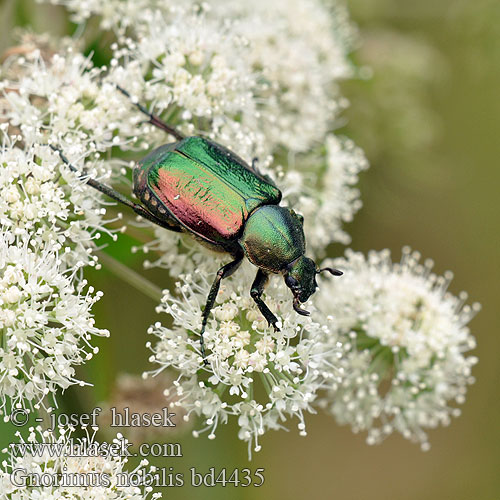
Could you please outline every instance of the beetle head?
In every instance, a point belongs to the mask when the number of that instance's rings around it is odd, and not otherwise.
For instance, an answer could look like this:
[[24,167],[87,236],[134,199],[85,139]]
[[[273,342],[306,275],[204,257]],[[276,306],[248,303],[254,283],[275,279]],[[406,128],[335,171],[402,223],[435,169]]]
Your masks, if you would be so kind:
[[316,291],[317,286],[316,275],[322,272],[327,271],[336,276],[344,274],[336,269],[328,268],[318,269],[313,260],[304,256],[301,256],[290,264],[287,268],[285,275],[285,283],[291,290],[294,296],[294,301],[293,306],[296,312],[306,316],[310,314],[308,311],[300,308],[300,303],[307,301],[312,294]]

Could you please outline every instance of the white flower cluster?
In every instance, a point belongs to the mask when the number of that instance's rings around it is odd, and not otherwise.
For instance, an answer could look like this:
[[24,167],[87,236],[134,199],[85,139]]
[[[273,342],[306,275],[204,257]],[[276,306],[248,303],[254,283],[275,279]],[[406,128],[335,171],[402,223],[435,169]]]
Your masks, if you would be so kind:
[[97,192],[86,189],[83,182],[67,169],[60,169],[60,157],[47,146],[18,147],[10,141],[5,141],[0,152],[0,221],[4,231],[17,236],[30,237],[32,246],[36,246],[40,249],[60,247],[61,259],[67,264],[81,267],[85,264],[95,265],[95,259],[88,250],[96,232],[104,229],[102,217],[104,211],[97,207]]
[[[133,470],[126,470],[127,458],[119,455],[120,450],[127,450],[127,440],[120,435],[113,439],[112,443],[100,443],[95,440],[95,431],[87,431],[87,436],[83,438],[75,436],[74,429],[59,428],[57,433],[45,430],[39,426],[31,429],[28,436],[25,440],[18,431],[19,443],[14,443],[3,453],[9,453],[9,459],[2,462],[3,469],[0,473],[0,500],[30,500],[34,499],[57,500],[62,498],[74,500],[152,500],[162,497],[161,493],[151,494],[151,486],[135,486],[147,482],[148,476],[154,477],[155,467],[147,467],[148,463],[145,459]],[[95,450],[103,450],[98,456]],[[44,449],[39,448],[43,443]],[[142,478],[146,479],[141,483]]]
[[93,335],[107,335],[107,331],[96,329],[89,309],[102,294],[94,294],[91,286],[85,292],[86,280],[75,284],[72,279],[78,268],[65,269],[57,253],[60,247],[56,242],[51,249],[41,249],[27,239],[17,239],[11,234],[3,232],[0,236],[0,333],[1,337],[0,358],[0,414],[4,413],[8,397],[12,406],[24,406],[26,401],[38,407],[59,388],[65,388],[74,383],[84,383],[76,380],[74,367],[90,359],[98,350],[89,344]]
[[[105,151],[114,146],[126,146],[128,137],[134,137],[139,129],[137,122],[130,120],[130,108],[124,105],[123,97],[111,85],[102,85],[101,75],[103,70],[94,67],[90,60],[78,52],[75,45],[66,40],[61,51],[42,55],[40,50],[34,50],[21,56],[8,58],[1,69],[6,78],[2,83],[3,97],[0,119],[19,129],[25,144],[52,143],[63,149],[65,154],[71,159],[75,161],[90,157],[90,161],[97,161],[99,157],[98,152]],[[107,173],[109,166],[103,171]]]
[[325,140],[326,157],[316,157],[312,155],[299,166],[299,170],[286,171],[283,178],[284,194],[285,200],[293,207],[300,207],[300,211],[304,218],[304,228],[308,246],[308,250],[319,256],[324,256],[326,246],[333,242],[350,243],[350,237],[342,228],[342,223],[352,221],[354,213],[361,207],[358,188],[353,187],[357,184],[359,172],[369,167],[362,150],[356,147],[352,141],[329,134]]
[[[91,16],[99,16],[100,26],[103,30],[113,29],[121,33],[125,32],[128,27],[134,27],[153,9],[164,14],[171,12],[176,10],[177,2],[166,0],[110,0],[104,3],[97,0],[87,0],[83,2],[79,0],[48,0],[51,3],[57,5],[64,5],[72,14],[72,21],[78,24],[82,24],[88,21]],[[47,0],[37,0],[41,3],[45,3]]]
[[339,94],[335,82],[352,74],[346,55],[351,36],[352,28],[341,7],[337,5],[332,15],[322,2],[314,0],[279,0],[271,2],[264,0],[227,2],[219,0],[208,1],[218,16],[228,16],[237,19],[236,29],[250,42],[251,48],[249,55],[252,67],[259,75],[258,99],[259,103],[259,124],[275,151],[279,147],[285,148],[286,153],[307,152],[316,145],[322,143],[337,114],[346,104]]
[[150,361],[159,365],[157,372],[169,367],[178,371],[178,378],[174,383],[175,399],[173,405],[183,407],[187,412],[187,418],[193,413],[202,417],[210,439],[214,437],[218,424],[227,422],[229,416],[236,416],[240,427],[239,438],[248,442],[249,452],[260,450],[259,439],[267,429],[279,429],[285,420],[297,416],[300,433],[305,435],[305,413],[313,411],[312,404],[319,389],[325,381],[339,378],[328,360],[339,350],[338,346],[329,347],[328,354],[319,340],[329,335],[328,328],[296,314],[292,307],[292,296],[280,278],[271,282],[266,300],[270,308],[280,314],[280,332],[273,331],[259,312],[249,294],[248,286],[256,271],[247,263],[238,273],[238,278],[224,281],[204,336],[210,366],[204,367],[200,351],[201,304],[205,301],[211,285],[203,273],[197,270],[192,274],[182,275],[177,285],[178,298],[166,291],[159,311],[168,313],[173,319],[173,328],[165,328],[158,322],[148,331],[160,339],[152,348],[153,354]]
[[351,425],[354,431],[369,430],[368,443],[377,443],[394,431],[400,432],[404,437],[421,443],[423,449],[428,449],[429,445],[425,429],[448,424],[451,416],[457,416],[460,412],[452,403],[464,403],[467,385],[472,384],[471,368],[478,360],[473,356],[466,357],[465,353],[475,347],[475,341],[466,325],[480,306],[463,306],[466,295],[454,296],[446,292],[451,279],[451,272],[442,277],[431,273],[432,261],[419,262],[420,253],[404,248],[401,262],[393,265],[388,251],[370,252],[367,258],[358,253],[348,252],[345,259],[336,259],[334,264],[345,271],[344,278],[327,283],[318,294],[317,307],[326,314],[331,314],[328,324],[338,342],[343,342],[343,357],[337,365],[343,368],[344,375],[341,383],[332,384],[325,402],[339,423]]
[[92,205],[92,198],[85,195],[82,183],[74,174],[60,169],[58,157],[48,146],[18,147],[6,140],[0,152],[0,412],[4,411],[8,396],[11,405],[39,404],[56,390],[78,382],[75,378],[74,367],[91,358],[96,351],[90,344],[92,335],[107,335],[106,331],[95,328],[90,309],[101,294],[94,294],[91,286],[85,291],[86,282],[79,279],[80,269],[85,264],[95,265],[95,259],[88,251],[94,233],[102,224],[102,213]]

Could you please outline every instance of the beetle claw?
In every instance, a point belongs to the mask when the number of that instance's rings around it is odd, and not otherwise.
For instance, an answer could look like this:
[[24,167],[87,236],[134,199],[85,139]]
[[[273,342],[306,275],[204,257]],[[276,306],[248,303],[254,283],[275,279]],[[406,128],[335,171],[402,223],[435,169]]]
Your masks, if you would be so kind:
[[301,315],[305,316],[309,316],[310,314],[310,312],[301,308],[299,302],[298,298],[296,297],[293,302],[293,307],[296,312]]
[[267,319],[266,317],[269,326],[273,328],[275,332],[279,332],[280,330],[278,326],[277,325],[278,322],[276,318],[272,319]]

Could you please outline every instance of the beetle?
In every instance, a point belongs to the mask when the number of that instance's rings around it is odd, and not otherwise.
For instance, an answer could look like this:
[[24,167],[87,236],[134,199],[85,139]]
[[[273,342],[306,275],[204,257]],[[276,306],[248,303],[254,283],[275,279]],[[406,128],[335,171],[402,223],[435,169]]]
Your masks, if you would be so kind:
[[134,100],[126,90],[117,85],[117,89],[132,101],[137,108],[148,117],[148,122],[172,135],[177,141],[158,147],[135,165],[133,172],[133,191],[141,204],[135,203],[109,186],[82,175],[68,160],[60,149],[51,145],[68,167],[86,180],[89,185],[132,209],[140,216],[168,230],[190,234],[202,244],[213,250],[229,254],[233,259],[218,270],[209,292],[203,312],[200,334],[200,350],[204,363],[208,364],[205,353],[203,335],[222,280],[232,275],[238,268],[245,257],[259,269],[251,287],[250,294],[269,325],[278,331],[278,319],[261,298],[271,274],[281,274],[293,295],[293,308],[299,314],[307,316],[311,313],[300,307],[300,303],[307,301],[317,288],[316,275],[324,270],[339,277],[343,272],[328,267],[320,269],[313,260],[305,256],[306,245],[303,227],[303,217],[291,209],[281,206],[282,193],[270,178],[261,174],[255,166],[256,160],[250,165],[227,148],[202,136],[186,137]]

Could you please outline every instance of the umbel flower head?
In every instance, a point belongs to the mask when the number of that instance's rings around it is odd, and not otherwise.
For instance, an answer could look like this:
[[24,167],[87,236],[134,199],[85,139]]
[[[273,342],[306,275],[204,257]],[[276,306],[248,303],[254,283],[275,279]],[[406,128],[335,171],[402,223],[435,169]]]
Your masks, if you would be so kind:
[[275,332],[260,314],[249,294],[248,286],[255,273],[255,268],[245,262],[235,279],[228,279],[223,282],[204,336],[209,364],[205,368],[200,351],[201,304],[205,302],[211,284],[204,273],[196,270],[192,274],[182,275],[177,285],[177,297],[166,291],[159,311],[168,313],[173,318],[173,327],[167,328],[157,322],[148,332],[158,337],[150,361],[159,366],[153,374],[172,367],[178,375],[173,388],[175,399],[173,407],[180,406],[187,412],[186,419],[193,414],[200,416],[210,439],[214,438],[217,426],[226,423],[229,417],[236,417],[240,428],[239,438],[248,442],[249,454],[260,449],[259,440],[266,430],[282,428],[286,420],[296,418],[301,435],[305,435],[305,415],[313,410],[311,405],[325,380],[337,379],[329,363],[338,347],[328,345],[328,353],[318,340],[328,334],[326,327],[297,314],[292,307],[292,297],[282,280],[272,280],[266,300],[270,308],[281,316],[280,331]]
[[345,271],[343,279],[327,282],[318,294],[316,305],[325,314],[331,313],[328,324],[338,340],[343,343],[343,356],[338,364],[343,368],[343,377],[340,383],[331,384],[326,399],[322,402],[341,424],[349,424],[356,431],[368,430],[368,444],[377,443],[394,431],[400,432],[404,437],[420,443],[423,449],[429,449],[426,429],[448,424],[451,417],[461,413],[454,405],[464,403],[467,386],[472,383],[471,368],[478,360],[475,356],[466,356],[466,352],[475,347],[475,341],[466,325],[480,306],[463,306],[467,294],[456,297],[446,291],[452,276],[448,273],[443,277],[431,273],[432,261],[419,262],[419,254],[404,247],[401,262],[393,265],[388,251],[370,252],[366,259],[362,254],[348,251],[345,258],[335,259],[334,264]]
[[[200,13],[194,13],[188,8],[179,10],[177,14],[168,16],[162,10],[150,8],[140,21],[136,20],[130,38],[122,39],[112,45],[114,56],[109,78],[123,86],[136,98],[142,102],[153,102],[156,114],[167,113],[169,124],[177,126],[186,135],[204,134],[230,147],[246,158],[256,156],[265,157],[271,147],[264,145],[265,137],[258,129],[256,117],[256,97],[253,90],[256,86],[256,76],[248,63],[249,49],[232,25],[230,20],[212,19]],[[156,131],[152,137],[165,142],[165,133]]]
[[96,259],[91,253],[94,238],[103,230],[103,213],[96,192],[87,188],[81,180],[60,163],[59,158],[48,146],[22,144],[17,142],[21,137],[5,137],[0,152],[0,409],[4,413],[8,398],[10,406],[37,406],[48,402],[48,396],[52,397],[57,389],[65,389],[71,384],[82,383],[75,378],[75,366],[89,360],[98,350],[91,346],[92,336],[109,334],[95,327],[90,308],[103,295],[86,286],[86,281],[81,279],[81,270],[84,265],[96,265]]
[[[143,485],[147,480],[147,475],[154,472],[154,467],[147,467],[148,463],[145,459],[134,469],[126,470],[127,457],[122,455],[122,450],[127,450],[127,440],[120,435],[116,436],[111,443],[100,443],[95,440],[96,429],[91,431],[87,429],[85,438],[76,437],[72,428],[59,428],[55,431],[44,430],[39,426],[30,428],[28,437],[24,439],[19,431],[15,434],[20,440],[2,451],[9,454],[8,459],[3,461],[0,473],[0,500],[31,500],[35,498],[50,500],[64,499],[79,500],[152,500],[162,497],[161,493],[151,494],[152,487]],[[95,450],[100,450],[99,456]]]
[[259,76],[256,94],[258,99],[259,125],[272,145],[274,153],[279,155],[278,149],[283,149],[288,153],[307,152],[323,141],[339,111],[346,107],[346,101],[339,94],[337,82],[351,76],[353,71],[346,55],[351,47],[354,30],[344,8],[335,2],[330,11],[321,1],[313,0],[256,0],[252,2],[241,0],[229,2],[218,0],[210,0],[204,4],[211,8],[213,16],[236,18],[236,28],[250,43],[249,57],[253,68]]
[[81,382],[75,378],[75,366],[88,360],[99,350],[91,345],[92,336],[108,335],[108,331],[95,328],[90,309],[101,296],[101,292],[94,294],[92,286],[86,289],[86,281],[74,282],[72,274],[78,271],[78,267],[70,269],[64,267],[58,255],[61,246],[55,242],[51,248],[40,249],[36,243],[36,238],[17,238],[3,229],[0,236],[0,414],[4,413],[8,398],[10,407],[45,404],[44,398],[51,397],[58,388],[64,389],[70,385]]

